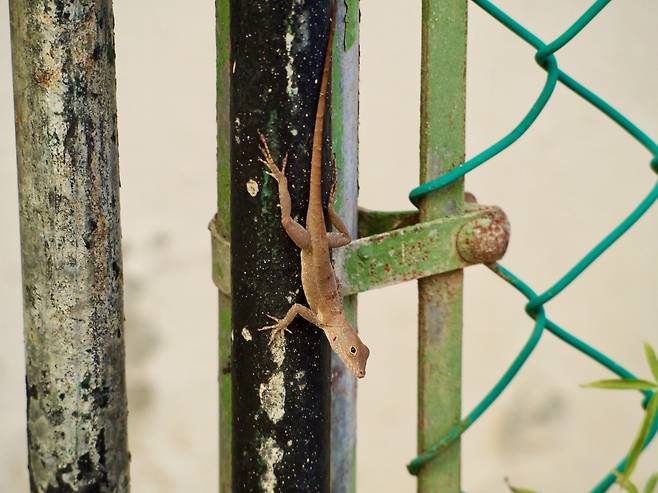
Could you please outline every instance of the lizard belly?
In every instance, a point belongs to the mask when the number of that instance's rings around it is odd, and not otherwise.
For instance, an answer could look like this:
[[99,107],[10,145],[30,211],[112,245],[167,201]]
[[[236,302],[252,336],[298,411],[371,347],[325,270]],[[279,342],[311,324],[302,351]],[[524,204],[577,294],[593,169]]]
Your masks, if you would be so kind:
[[328,251],[324,252],[320,249],[315,252],[303,250],[301,253],[301,277],[303,289],[310,308],[323,322],[329,322],[336,313],[340,313],[342,306],[337,306],[337,302],[342,305],[342,300],[340,297],[333,269],[329,257]]
[[312,253],[310,251],[302,250],[301,255],[301,279],[303,288],[309,307],[314,313],[318,314],[318,308],[321,303],[321,295],[318,289],[314,272],[315,271],[313,257]]

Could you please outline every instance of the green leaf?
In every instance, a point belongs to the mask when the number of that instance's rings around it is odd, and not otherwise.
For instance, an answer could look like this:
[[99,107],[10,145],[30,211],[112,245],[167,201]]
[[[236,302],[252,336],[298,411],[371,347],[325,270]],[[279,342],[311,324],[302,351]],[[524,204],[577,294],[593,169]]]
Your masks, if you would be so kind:
[[534,490],[532,490],[523,488],[519,488],[511,485],[508,478],[505,478],[505,482],[506,482],[508,487],[512,493],[538,493]]
[[658,389],[658,385],[654,383],[644,380],[616,379],[610,380],[602,380],[583,385],[583,387],[590,388],[594,388],[618,390],[631,390],[650,391]]
[[644,493],[654,493],[656,489],[656,486],[658,486],[658,473],[654,473],[649,479],[644,489]]
[[510,491],[513,493],[538,493],[534,490],[527,489],[523,488],[520,488],[509,485]]
[[645,342],[644,347],[647,360],[655,381],[658,382],[658,358],[655,351],[652,346]]
[[623,483],[620,481],[618,482],[620,486],[630,493],[640,493],[640,490],[637,489],[637,485],[636,487],[632,482],[627,479]]
[[646,411],[645,416],[639,431],[630,451],[628,456],[628,460],[626,468],[624,472],[620,474],[620,480],[629,480],[636,466],[646,441],[651,430],[651,426],[658,413],[658,393],[652,396],[648,404]]
[[634,484],[628,480],[624,483],[620,483],[620,484],[627,492],[632,493],[640,493],[638,487]]
[[635,484],[633,483],[628,479],[622,476],[618,473],[616,473],[617,478],[617,482],[623,489],[629,493],[639,493],[639,490]]

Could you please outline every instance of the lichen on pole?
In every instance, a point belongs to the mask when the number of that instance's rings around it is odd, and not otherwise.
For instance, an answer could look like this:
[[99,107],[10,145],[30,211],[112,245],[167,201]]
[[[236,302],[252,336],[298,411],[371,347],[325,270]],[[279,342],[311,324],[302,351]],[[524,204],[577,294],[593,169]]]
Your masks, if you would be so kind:
[[129,460],[126,425],[127,412],[124,363],[123,301],[119,211],[119,183],[115,86],[115,64],[112,5],[110,0],[39,1],[9,0],[10,13],[17,152],[23,285],[27,402],[27,425],[30,483],[31,492],[129,492]]

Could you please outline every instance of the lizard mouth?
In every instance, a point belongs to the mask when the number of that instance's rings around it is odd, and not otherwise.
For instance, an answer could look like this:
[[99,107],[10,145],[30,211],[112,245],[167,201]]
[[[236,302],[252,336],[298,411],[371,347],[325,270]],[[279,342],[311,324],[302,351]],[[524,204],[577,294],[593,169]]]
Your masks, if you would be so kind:
[[357,379],[361,379],[364,378],[366,373],[365,368],[359,368],[354,360],[350,356],[346,356],[341,353],[339,353],[340,358],[344,364]]
[[366,373],[366,372],[365,368],[361,368],[355,361],[345,361],[346,365],[357,379],[361,379],[365,377]]

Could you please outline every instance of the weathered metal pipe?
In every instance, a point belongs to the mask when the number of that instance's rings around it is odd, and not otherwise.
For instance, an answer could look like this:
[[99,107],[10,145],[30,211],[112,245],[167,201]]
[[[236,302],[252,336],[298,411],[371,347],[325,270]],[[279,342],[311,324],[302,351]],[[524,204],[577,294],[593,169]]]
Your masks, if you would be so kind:
[[[358,185],[359,49],[359,0],[336,1],[337,18],[333,49],[332,122],[332,149],[337,170],[337,189],[339,193],[336,201],[337,209],[353,238],[358,237],[358,209],[357,205]],[[357,381],[336,354],[332,353],[331,406],[331,479],[330,492],[335,493],[354,493],[356,489],[356,448],[357,434],[356,411]],[[344,312],[352,327],[357,328],[357,295],[344,296]],[[342,248],[333,249],[332,256],[336,267],[336,255]]]
[[[282,316],[293,302],[305,302],[301,288],[299,251],[287,236],[281,226],[276,184],[260,161],[258,130],[266,135],[275,160],[279,162],[288,153],[287,175],[293,204],[293,216],[303,220],[308,202],[311,138],[329,24],[329,2],[310,3],[232,0],[230,4],[230,201],[230,219],[232,318],[232,348],[230,369],[232,380],[232,489],[233,493],[286,491],[329,492],[330,391],[331,363],[329,348],[321,331],[299,318],[291,326],[291,333],[269,345],[269,333],[259,332],[259,328],[272,322],[266,315]],[[324,182],[328,185],[332,177],[329,146],[325,149]]]
[[119,210],[119,183],[115,86],[115,63],[111,0],[43,1],[9,0],[15,106],[23,280],[27,401],[27,421],[30,485],[31,492],[129,492],[129,455],[127,446],[122,281]]
[[[420,180],[422,184],[443,174],[463,161],[465,133],[465,89],[467,0],[425,0],[422,4],[422,41],[420,149]],[[432,442],[460,421],[461,413],[462,294],[463,290],[463,274],[460,270],[422,279],[418,283],[419,290],[418,427],[417,444],[419,452],[425,451]],[[456,441],[442,454],[441,459],[427,465],[418,475],[417,492],[422,492],[460,493],[460,442]],[[443,217],[463,214],[464,206],[463,180],[423,199],[420,208],[420,221],[427,221]]]

